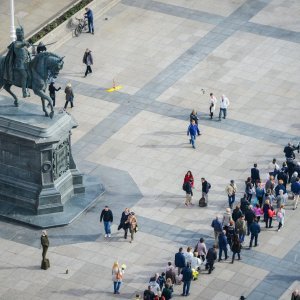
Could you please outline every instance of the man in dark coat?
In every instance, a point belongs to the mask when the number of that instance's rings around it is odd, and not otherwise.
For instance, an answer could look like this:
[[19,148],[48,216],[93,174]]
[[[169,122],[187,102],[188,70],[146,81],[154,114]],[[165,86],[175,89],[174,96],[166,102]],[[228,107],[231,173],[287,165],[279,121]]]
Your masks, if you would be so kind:
[[250,235],[250,227],[253,222],[255,218],[255,214],[254,212],[251,208],[251,206],[249,206],[246,210],[245,215],[245,219],[247,223],[247,235]]
[[178,269],[178,275],[180,275],[182,270],[186,265],[185,257],[183,253],[183,249],[181,246],[179,249],[179,252],[175,254],[175,267],[179,268]]
[[182,296],[187,296],[189,295],[190,285],[193,277],[191,268],[189,263],[184,267],[181,272],[182,276],[183,286],[183,291]]
[[92,72],[91,66],[93,65],[93,58],[91,50],[87,48],[84,54],[83,58],[83,62],[86,66],[86,69],[84,77],[86,77],[89,73],[93,73]]
[[217,258],[216,245],[212,245],[214,246],[208,250],[206,257],[206,269],[208,269],[208,274],[212,274],[211,273],[214,269],[214,263]]
[[260,225],[258,224],[256,218],[255,220],[250,226],[251,237],[250,238],[250,243],[249,248],[251,248],[253,243],[253,240],[255,240],[255,245],[254,245],[255,247],[258,246],[258,235],[260,232]]
[[205,178],[201,178],[202,186],[202,196],[205,200],[206,205],[208,202],[208,193],[211,187],[210,182],[209,184]]
[[118,225],[118,230],[123,229],[124,231],[124,239],[127,239],[127,236],[129,227],[129,223],[125,221],[129,220],[128,219],[130,212],[129,208],[125,208],[125,209],[122,214],[119,226]]
[[245,193],[244,195],[240,200],[240,208],[243,214],[245,215],[246,211],[250,204],[251,203],[247,200],[247,196]]
[[257,164],[255,163],[253,168],[251,170],[251,181],[253,185],[254,183],[256,187],[259,180],[260,182],[260,177],[259,170],[257,168]]
[[106,207],[102,210],[100,217],[100,223],[101,223],[103,219],[105,232],[105,237],[111,237],[111,231],[110,226],[111,228],[111,224],[113,221],[113,215],[111,210],[110,210],[108,206],[104,206]]
[[226,235],[226,231],[225,230],[223,231],[219,234],[218,240],[219,250],[219,257],[218,261],[221,261],[222,259],[222,252],[224,251],[225,256],[225,260],[227,260],[228,256],[227,251],[227,245],[228,243]]

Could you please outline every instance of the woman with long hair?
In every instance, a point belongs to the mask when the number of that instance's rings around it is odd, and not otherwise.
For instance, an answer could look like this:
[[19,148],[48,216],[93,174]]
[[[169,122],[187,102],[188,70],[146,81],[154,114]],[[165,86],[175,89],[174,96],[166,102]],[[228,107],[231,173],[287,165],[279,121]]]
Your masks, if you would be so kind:
[[112,268],[112,278],[113,282],[114,294],[120,294],[120,292],[119,292],[123,279],[124,270],[123,269],[119,267],[119,265],[117,261],[115,261]]

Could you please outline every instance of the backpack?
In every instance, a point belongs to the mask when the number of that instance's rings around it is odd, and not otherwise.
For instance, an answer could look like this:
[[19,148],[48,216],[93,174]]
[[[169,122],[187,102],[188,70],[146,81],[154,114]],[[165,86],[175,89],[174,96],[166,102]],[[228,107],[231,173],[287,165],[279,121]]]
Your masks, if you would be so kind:
[[207,204],[204,197],[202,197],[201,199],[200,197],[199,203],[199,207],[206,207],[207,205]]
[[183,191],[186,191],[186,182],[184,182],[182,187]]
[[209,182],[208,185],[207,189],[210,190],[211,186],[211,184]]

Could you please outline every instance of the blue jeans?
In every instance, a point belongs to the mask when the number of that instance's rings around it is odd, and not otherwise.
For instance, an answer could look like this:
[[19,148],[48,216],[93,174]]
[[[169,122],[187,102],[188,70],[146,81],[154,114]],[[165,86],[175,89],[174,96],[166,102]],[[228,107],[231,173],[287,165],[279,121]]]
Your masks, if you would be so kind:
[[225,120],[227,113],[227,109],[225,108],[220,108],[219,117],[220,121],[221,119],[222,114],[223,112],[223,117]]
[[94,31],[93,20],[89,19],[88,20],[88,24],[89,32],[94,33]]
[[230,208],[232,208],[233,204],[235,201],[235,194],[234,194],[230,196],[228,194],[228,203]]
[[114,288],[114,293],[118,293],[122,282],[113,282]]
[[222,253],[224,250],[225,258],[226,260],[228,258],[227,251],[227,247],[226,246],[224,247],[219,247],[219,259],[220,261],[222,257]]
[[243,243],[245,238],[245,234],[241,233],[239,233],[239,239],[241,243]]
[[110,230],[111,222],[107,221],[104,221],[104,226],[105,234],[111,234],[111,228]]
[[187,296],[189,293],[191,281],[184,281],[183,284],[183,295]]
[[193,148],[195,148],[195,144],[196,136],[194,135],[189,136],[191,137],[190,140],[191,145],[192,143]]

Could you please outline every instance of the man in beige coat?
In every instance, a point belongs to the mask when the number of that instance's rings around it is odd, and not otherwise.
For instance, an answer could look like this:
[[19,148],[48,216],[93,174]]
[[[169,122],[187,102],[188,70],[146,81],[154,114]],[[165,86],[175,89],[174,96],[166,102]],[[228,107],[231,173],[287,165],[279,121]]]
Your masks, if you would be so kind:
[[233,205],[235,201],[235,195],[237,191],[237,187],[234,181],[235,180],[231,180],[229,186],[228,184],[225,190],[227,192],[228,198],[229,207],[232,209]]

